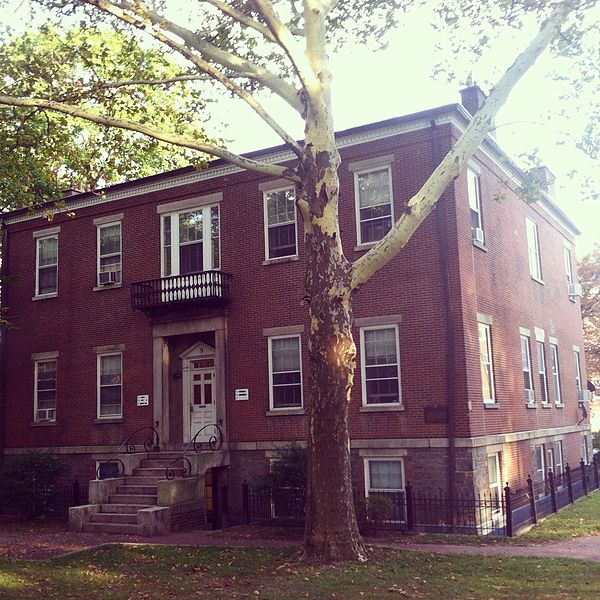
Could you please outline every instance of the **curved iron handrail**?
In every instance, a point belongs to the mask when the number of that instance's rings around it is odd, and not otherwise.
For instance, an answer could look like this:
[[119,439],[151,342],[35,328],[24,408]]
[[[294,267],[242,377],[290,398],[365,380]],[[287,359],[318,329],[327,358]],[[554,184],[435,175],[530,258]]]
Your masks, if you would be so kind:
[[[208,424],[201,428],[190,441],[186,446],[179,457],[170,462],[165,469],[165,475],[168,480],[173,480],[177,473],[184,478],[191,474],[192,467],[190,462],[186,455],[191,447],[196,454],[201,453],[206,448],[211,451],[217,451],[221,448],[223,441],[223,433],[220,427],[216,424]],[[201,441],[197,438],[208,428],[213,428],[213,433],[209,436],[208,441]],[[179,462],[183,463],[181,467],[174,466]]]
[[160,451],[160,437],[157,430],[151,426],[146,426],[136,430],[130,434],[113,455],[99,464],[96,470],[96,476],[97,480],[102,480],[101,471],[103,466],[109,463],[118,463],[119,467],[117,471],[116,477],[120,477],[124,474],[125,466],[122,460],[116,457],[123,452],[121,452],[124,447],[126,454],[132,454],[136,452],[137,444],[132,443],[134,436],[144,430],[150,430],[151,436],[143,442],[144,449],[147,453]]

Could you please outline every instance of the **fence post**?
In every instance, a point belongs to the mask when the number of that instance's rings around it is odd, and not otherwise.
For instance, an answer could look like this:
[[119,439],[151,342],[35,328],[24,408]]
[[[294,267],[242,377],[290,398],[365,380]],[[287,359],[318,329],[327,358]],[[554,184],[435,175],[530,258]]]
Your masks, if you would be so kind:
[[406,513],[407,531],[414,531],[414,507],[413,488],[411,484],[407,483],[405,487],[406,503]]
[[587,476],[586,465],[583,459],[583,457],[580,461],[580,465],[582,478],[582,482],[584,495],[588,496],[588,487]]
[[595,481],[595,485],[596,489],[600,489],[600,475],[598,463],[600,459],[599,460],[599,455],[594,455],[593,458],[592,462],[594,469]]
[[504,489],[505,497],[506,528],[506,533],[507,537],[513,537],[513,530],[512,507],[511,490],[508,482],[507,481]]
[[558,513],[556,494],[555,476],[553,470],[549,469],[547,474],[550,488],[551,501],[552,511],[554,513]]
[[73,506],[79,506],[81,503],[80,489],[80,485],[78,480],[74,480],[73,483],[72,488],[72,492]]
[[531,514],[533,524],[537,524],[538,520],[537,519],[537,513],[535,500],[534,491],[533,481],[530,475],[528,474],[527,482],[529,491],[530,502]]
[[250,524],[249,495],[249,488],[248,484],[245,480],[242,485],[242,500],[244,516],[245,524],[248,525]]
[[567,464],[565,470],[566,475],[568,492],[569,501],[572,505],[574,503],[573,490],[572,485],[571,472],[571,468],[567,462]]

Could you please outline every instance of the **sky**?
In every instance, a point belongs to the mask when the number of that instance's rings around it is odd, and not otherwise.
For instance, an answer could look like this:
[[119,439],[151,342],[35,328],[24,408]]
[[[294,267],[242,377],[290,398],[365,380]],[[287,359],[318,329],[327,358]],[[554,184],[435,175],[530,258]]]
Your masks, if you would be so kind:
[[[469,76],[487,92],[490,86],[511,63],[532,34],[536,24],[512,35],[503,33],[482,58],[459,55],[449,62],[458,77],[450,82],[441,77],[432,77],[436,64],[450,53],[436,49],[436,43],[443,41],[430,25],[432,9],[427,6],[410,14],[399,28],[390,34],[388,48],[376,54],[372,49],[356,45],[346,47],[342,52],[330,56],[333,75],[333,108],[336,131],[459,101],[459,90]],[[539,147],[539,157],[557,177],[555,201],[583,232],[576,242],[579,257],[590,251],[595,243],[600,243],[600,201],[590,199],[580,185],[567,176],[574,169],[581,175],[595,172],[596,181],[600,181],[599,166],[575,148],[570,138],[564,132],[580,133],[586,121],[585,107],[570,105],[559,100],[565,84],[554,80],[554,75],[569,67],[544,55],[516,87],[496,120],[498,144],[514,159],[535,147]],[[214,120],[215,132],[230,140],[230,148],[237,152],[248,151],[279,144],[280,140],[251,110],[236,102],[228,100],[219,103]],[[302,138],[302,123],[278,102],[266,103],[296,138]],[[4,12],[11,15],[9,24],[21,29],[26,21],[26,0],[15,0],[15,10]],[[169,0],[170,8],[179,9],[187,5],[187,1]],[[565,108],[565,116],[547,119],[549,113],[557,113]],[[218,126],[220,122],[227,123],[226,127]]]

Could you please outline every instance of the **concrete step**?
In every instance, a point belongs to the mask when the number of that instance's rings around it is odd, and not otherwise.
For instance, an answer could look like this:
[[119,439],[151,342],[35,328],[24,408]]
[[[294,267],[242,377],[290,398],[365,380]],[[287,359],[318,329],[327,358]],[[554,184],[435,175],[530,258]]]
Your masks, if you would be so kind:
[[157,495],[125,494],[116,494],[109,497],[109,504],[144,504],[152,506],[157,504]]
[[148,468],[162,468],[163,471],[174,459],[157,459],[154,458],[150,459],[143,459],[140,464],[140,467],[145,469]]
[[159,479],[165,479],[166,477],[165,472],[165,468],[160,468],[135,468],[133,471],[133,476],[138,477],[153,477]]
[[137,525],[137,514],[115,513],[98,513],[90,515],[91,522],[98,523],[113,523],[130,524]]
[[83,532],[98,533],[137,534],[137,525],[120,523],[100,523],[90,522],[83,524]]
[[157,485],[125,485],[123,486],[117,486],[117,493],[120,494],[147,495],[151,495],[153,496],[157,495]]
[[154,477],[132,477],[125,477],[125,485],[132,486],[142,486],[147,485],[156,487],[158,482],[160,478]]
[[153,505],[148,504],[118,503],[112,504],[104,504],[100,505],[100,513],[108,513],[113,514],[117,513],[122,514],[137,514],[137,511],[141,509],[148,508]]

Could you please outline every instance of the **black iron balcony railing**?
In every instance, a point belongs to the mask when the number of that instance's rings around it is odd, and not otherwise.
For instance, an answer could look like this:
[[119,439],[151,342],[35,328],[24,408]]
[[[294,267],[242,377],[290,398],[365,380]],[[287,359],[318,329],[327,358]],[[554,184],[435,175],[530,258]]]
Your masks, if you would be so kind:
[[209,306],[219,306],[230,301],[230,288],[231,274],[215,270],[211,270],[192,274],[188,274],[132,283],[131,297],[133,308],[146,311],[175,304],[196,302]]

